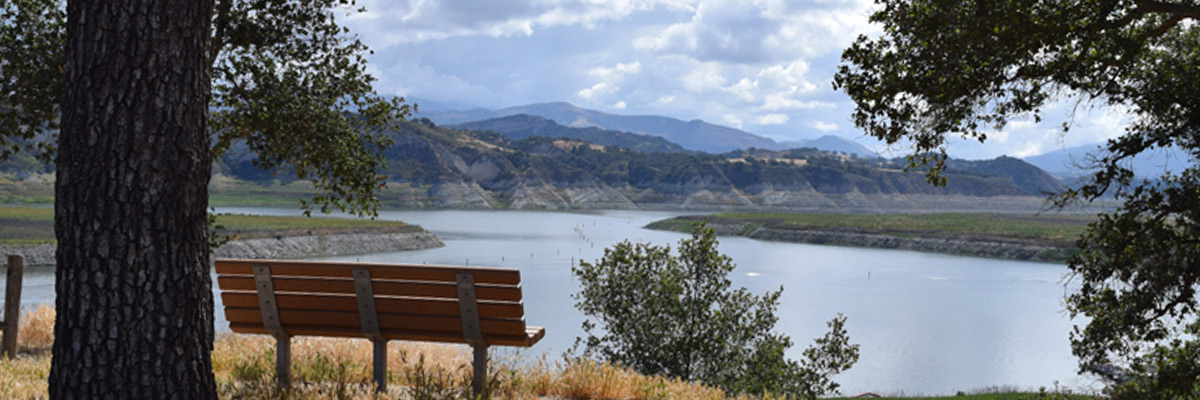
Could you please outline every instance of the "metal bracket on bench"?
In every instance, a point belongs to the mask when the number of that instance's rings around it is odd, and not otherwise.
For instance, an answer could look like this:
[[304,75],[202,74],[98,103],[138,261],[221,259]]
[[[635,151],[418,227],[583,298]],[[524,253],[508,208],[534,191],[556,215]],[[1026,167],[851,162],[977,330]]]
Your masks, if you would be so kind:
[[357,301],[359,306],[360,325],[364,334],[373,343],[373,378],[376,384],[376,392],[386,392],[387,341],[381,333],[374,296],[370,270],[366,268],[354,268],[353,273]]
[[276,370],[278,381],[281,386],[287,386],[290,379],[290,336],[283,330],[280,318],[269,266],[261,265],[252,267],[254,275],[264,327],[277,339],[276,360]]
[[462,327],[464,339],[473,346],[485,346],[481,331],[477,302],[477,298],[473,273],[465,272],[458,272],[456,276]]
[[366,268],[354,268],[353,273],[357,300],[359,307],[359,313],[362,330],[365,336],[372,341],[383,341],[384,339],[381,333],[376,309],[371,278],[370,270]]
[[487,373],[487,345],[482,337],[474,277],[473,273],[467,272],[458,272],[456,277],[463,334],[464,338],[473,348],[474,355],[472,385],[472,396],[478,396],[483,395],[484,383]]
[[286,336],[281,323],[269,266],[261,265],[259,266],[253,266],[253,269],[261,312],[262,314],[264,327],[273,335],[277,337]]

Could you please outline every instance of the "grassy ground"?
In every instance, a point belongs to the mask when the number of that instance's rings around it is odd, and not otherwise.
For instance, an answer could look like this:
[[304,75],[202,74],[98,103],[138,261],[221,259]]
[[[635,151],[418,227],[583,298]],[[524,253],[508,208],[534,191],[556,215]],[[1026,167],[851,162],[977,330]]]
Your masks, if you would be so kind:
[[[214,206],[249,206],[299,208],[301,199],[310,199],[318,193],[310,182],[304,181],[283,182],[279,181],[263,184],[244,181],[221,175],[214,175],[209,184],[210,204]],[[0,172],[0,204],[51,206],[54,201],[53,174],[44,174],[22,179],[8,173]],[[415,188],[408,184],[392,183],[376,193],[382,207],[402,208],[425,205],[436,206],[432,200],[422,198],[427,188],[423,187]]]
[[[302,199],[310,199],[318,193],[313,187],[311,183],[306,181],[276,182],[269,184],[253,183],[218,175],[213,177],[210,183],[210,204],[214,206],[250,206],[298,208]],[[415,188],[406,183],[390,182],[386,187],[375,192],[381,207],[396,208],[409,208],[422,205],[432,207],[437,205],[431,200],[424,198],[428,188]]]
[[[244,239],[277,236],[303,236],[348,233],[390,233],[418,231],[420,227],[409,225],[399,221],[387,221],[363,219],[256,216],[223,214],[217,216],[215,234]],[[54,242],[55,238],[53,228],[53,209],[44,207],[0,206],[0,243],[13,243],[17,244]]]
[[692,222],[706,218],[712,223],[741,225],[744,234],[760,227],[788,229],[880,234],[902,237],[954,238],[1043,245],[1057,247],[1071,247],[1089,223],[1094,220],[1094,216],[1064,215],[1029,215],[962,213],[928,214],[796,214],[774,213],[745,213],[738,212],[717,214],[706,216],[686,216],[655,222],[651,227],[680,231],[690,231]]
[[[274,340],[264,335],[243,335],[226,333],[217,335],[212,355],[213,367],[220,399],[311,399],[315,398],[358,399],[463,399],[470,387],[470,354],[467,346],[393,341],[389,343],[388,368],[389,392],[376,395],[371,385],[371,345],[367,340],[302,337],[293,338],[292,367],[293,387],[289,390],[279,390],[274,381]],[[611,365],[587,361],[552,361],[545,356],[521,361],[511,353],[493,352],[489,368],[489,388],[495,399],[697,399],[750,399],[746,397],[731,397],[719,389],[672,379],[642,375]],[[50,367],[54,312],[50,306],[41,306],[21,318],[18,358],[14,360],[0,359],[0,399],[47,399],[47,379]],[[1093,397],[1029,393],[987,393],[948,397],[928,397],[920,399],[1010,400],[1065,399],[1088,399]]]
[[[470,356],[469,347],[394,341],[389,343],[388,369],[389,393],[375,395],[371,386],[371,344],[365,340],[301,337],[293,338],[292,363],[293,389],[284,391],[276,387],[274,379],[274,340],[264,335],[243,335],[226,333],[217,335],[212,358],[220,399],[306,399],[317,398],[362,399],[402,398],[411,399],[463,399],[470,386]],[[496,399],[726,399],[725,393],[717,389],[671,379],[644,376],[610,365],[584,361],[553,361],[544,356],[528,362],[518,362],[514,355],[494,351],[490,364],[489,387]],[[49,372],[54,312],[49,306],[43,306],[22,317],[19,355],[13,362],[0,357],[0,399],[47,399],[47,377]]]
[[22,244],[55,242],[53,227],[53,209],[46,207],[0,206],[0,243],[13,243]]

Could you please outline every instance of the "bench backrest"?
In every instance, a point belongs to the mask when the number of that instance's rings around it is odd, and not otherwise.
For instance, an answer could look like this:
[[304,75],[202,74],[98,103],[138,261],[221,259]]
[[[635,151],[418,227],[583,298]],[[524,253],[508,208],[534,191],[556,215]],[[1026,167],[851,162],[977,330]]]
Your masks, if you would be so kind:
[[[277,309],[279,325],[289,335],[364,337],[364,323],[375,323],[384,339],[469,343],[470,332],[464,333],[463,311],[477,313],[480,333],[485,345],[532,346],[543,334],[541,328],[527,327],[525,323],[519,273],[517,269],[310,261],[217,259],[215,263],[226,318],[232,331],[240,333],[271,333],[264,319],[258,284],[254,267],[267,267]],[[376,321],[364,322],[359,312],[361,305],[358,294],[362,289],[355,281],[356,270],[369,272],[369,290],[373,293]],[[476,310],[464,309],[460,303],[460,282],[465,276],[473,282]]]

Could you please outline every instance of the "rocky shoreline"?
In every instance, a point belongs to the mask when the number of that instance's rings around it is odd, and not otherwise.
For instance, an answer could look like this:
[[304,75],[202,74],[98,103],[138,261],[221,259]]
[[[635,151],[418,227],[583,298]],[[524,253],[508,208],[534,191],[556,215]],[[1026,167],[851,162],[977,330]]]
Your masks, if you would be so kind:
[[739,236],[762,240],[829,245],[905,250],[979,257],[1029,261],[1062,263],[1068,256],[1070,249],[1032,244],[977,240],[919,237],[901,237],[879,234],[815,230],[785,229],[752,226],[748,224],[715,223],[710,221],[708,227],[714,228],[720,236]]
[[[366,234],[346,234],[280,237],[248,239],[231,241],[213,251],[213,258],[283,259],[339,256],[424,249],[441,247],[445,244],[432,233],[422,230],[413,232]],[[55,245],[48,243],[38,244],[0,244],[0,254],[21,254],[25,256],[27,266],[52,266],[55,262]]]

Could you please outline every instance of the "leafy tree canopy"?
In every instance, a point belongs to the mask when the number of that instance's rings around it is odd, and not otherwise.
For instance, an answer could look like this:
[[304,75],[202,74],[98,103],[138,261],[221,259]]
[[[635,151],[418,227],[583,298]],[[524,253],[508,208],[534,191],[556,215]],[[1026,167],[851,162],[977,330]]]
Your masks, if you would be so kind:
[[[1080,184],[1054,199],[1059,206],[1112,194],[1123,203],[1117,211],[1101,216],[1078,243],[1083,251],[1069,262],[1080,289],[1068,296],[1068,308],[1072,315],[1090,317],[1089,324],[1072,335],[1073,352],[1080,358],[1080,370],[1102,372],[1124,367],[1136,376],[1129,384],[1114,388],[1114,394],[1196,397],[1200,388],[1196,333],[1200,332],[1195,291],[1200,274],[1200,185],[1200,95],[1200,4],[1195,1],[1115,0],[1013,0],[991,1],[879,0],[880,8],[870,19],[884,28],[879,38],[861,37],[845,51],[834,84],[857,103],[852,118],[866,133],[890,144],[912,143],[911,167],[927,167],[929,180],[940,184],[947,139],[954,136],[985,141],[989,132],[1000,131],[1013,117],[1041,120],[1044,107],[1054,102],[1067,101],[1126,110],[1131,117],[1123,135],[1108,141],[1104,151],[1091,160],[1092,171]],[[1180,174],[1138,181],[1126,163],[1135,155],[1163,147],[1178,147],[1190,155],[1191,166]]]
[[717,252],[716,231],[699,223],[695,228],[691,238],[680,240],[678,256],[672,255],[670,248],[625,241],[605,250],[605,256],[595,263],[582,262],[572,270],[581,283],[581,291],[574,295],[579,310],[597,321],[586,320],[583,327],[588,337],[577,342],[585,345],[584,354],[628,366],[644,374],[657,374],[715,385],[733,392],[762,394],[771,393],[813,398],[836,391],[838,386],[830,377],[851,367],[858,360],[858,345],[851,345],[844,327],[845,317],[839,316],[828,323],[830,331],[804,352],[804,362],[786,359],[784,353],[793,343],[788,336],[771,332],[778,319],[775,315],[782,289],[759,296],[752,295],[744,288],[732,290],[728,275],[735,267],[730,258]]
[[[298,178],[310,179],[321,194],[303,203],[305,210],[319,209],[325,213],[335,209],[361,214],[373,214],[377,204],[374,194],[387,178],[379,173],[385,161],[381,151],[392,142],[379,132],[410,115],[412,110],[401,98],[383,98],[372,89],[373,77],[365,72],[369,49],[335,19],[338,12],[361,12],[351,0],[217,0],[213,20],[211,65],[214,91],[210,125],[214,137],[213,152],[216,157],[241,140],[257,155],[257,166],[265,170],[281,167],[290,168]],[[65,13],[59,0],[0,0],[0,111],[0,160],[25,149],[36,151],[49,160],[53,153],[64,77]]]

